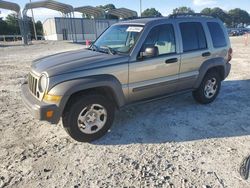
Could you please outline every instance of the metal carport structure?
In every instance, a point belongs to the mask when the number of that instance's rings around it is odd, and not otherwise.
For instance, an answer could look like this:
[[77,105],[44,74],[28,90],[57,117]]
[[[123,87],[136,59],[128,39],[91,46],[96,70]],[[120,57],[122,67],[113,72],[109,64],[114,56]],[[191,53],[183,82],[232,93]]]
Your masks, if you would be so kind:
[[94,19],[99,18],[103,18],[104,20],[105,16],[105,11],[102,9],[97,7],[87,6],[81,6],[83,7],[78,7],[74,8],[74,11],[77,12],[84,13],[82,14],[88,15],[94,18]]
[[131,9],[121,8],[117,8],[119,9],[115,9],[109,10],[107,14],[110,15],[118,17],[120,19],[125,19],[134,18],[138,16],[136,11],[130,10]]
[[0,8],[3,9],[10,10],[16,12],[16,13],[18,17],[18,21],[20,32],[22,36],[22,37],[24,41],[24,29],[22,19],[21,10],[19,5],[15,3],[6,1],[0,0]]
[[[23,18],[25,27],[25,39],[24,41],[26,45],[28,42],[28,32],[29,34],[27,22],[28,18],[27,14],[28,10],[38,8],[45,8],[61,12],[66,18],[74,18],[74,8],[70,5],[66,4],[51,0],[42,0],[44,1],[39,1],[28,3],[25,6],[22,12],[23,14]],[[75,24],[73,20],[74,19],[70,19],[70,26],[69,26],[72,36],[73,42],[77,42],[77,39],[75,35]]]
[[6,1],[0,0],[0,8],[14,11],[18,14],[20,15],[20,6],[18,4]]

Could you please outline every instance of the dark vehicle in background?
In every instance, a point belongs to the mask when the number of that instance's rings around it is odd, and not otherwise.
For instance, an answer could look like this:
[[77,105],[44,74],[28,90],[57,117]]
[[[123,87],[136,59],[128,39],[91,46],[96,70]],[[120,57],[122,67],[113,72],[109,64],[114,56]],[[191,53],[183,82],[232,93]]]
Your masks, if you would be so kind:
[[250,33],[250,29],[246,28],[237,28],[235,29],[228,29],[228,32],[229,36],[241,36],[245,34]]

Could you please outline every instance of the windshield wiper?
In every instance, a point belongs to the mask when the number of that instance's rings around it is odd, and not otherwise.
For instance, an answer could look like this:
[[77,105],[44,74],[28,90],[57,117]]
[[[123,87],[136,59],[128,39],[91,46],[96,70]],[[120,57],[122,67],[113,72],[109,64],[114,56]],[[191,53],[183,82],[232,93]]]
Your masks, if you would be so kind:
[[116,54],[116,51],[112,48],[108,46],[102,46],[101,49],[104,49],[108,50],[108,53],[114,55]]

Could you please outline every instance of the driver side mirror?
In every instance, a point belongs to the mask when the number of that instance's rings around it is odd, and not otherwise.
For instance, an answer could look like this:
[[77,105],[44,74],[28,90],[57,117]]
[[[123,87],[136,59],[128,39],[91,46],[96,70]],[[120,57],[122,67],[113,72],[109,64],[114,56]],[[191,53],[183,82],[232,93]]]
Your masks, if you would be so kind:
[[159,55],[159,52],[158,47],[152,46],[154,47],[147,47],[144,52],[140,52],[140,59],[146,58],[155,57]]

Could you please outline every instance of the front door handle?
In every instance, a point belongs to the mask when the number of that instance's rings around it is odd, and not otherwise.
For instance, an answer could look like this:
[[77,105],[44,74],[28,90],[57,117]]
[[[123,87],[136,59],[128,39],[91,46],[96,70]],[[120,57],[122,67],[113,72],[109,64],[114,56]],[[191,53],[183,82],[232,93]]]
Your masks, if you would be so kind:
[[207,57],[211,55],[211,53],[210,52],[206,52],[202,54],[202,57]]
[[172,59],[168,59],[164,62],[167,64],[175,63],[178,62],[178,58],[170,58]]

